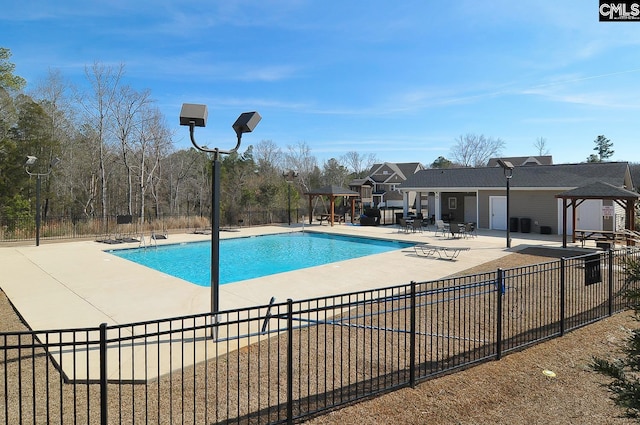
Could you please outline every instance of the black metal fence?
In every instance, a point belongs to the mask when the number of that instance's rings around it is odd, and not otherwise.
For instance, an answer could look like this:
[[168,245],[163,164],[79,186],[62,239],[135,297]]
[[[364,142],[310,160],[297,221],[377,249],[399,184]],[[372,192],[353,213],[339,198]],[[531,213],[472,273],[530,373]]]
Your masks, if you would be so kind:
[[[105,218],[97,217],[47,217],[42,219],[40,231],[40,237],[45,240],[84,238],[108,238],[116,234],[136,234],[167,231],[180,229],[195,230],[210,228],[210,222],[209,217],[195,216],[176,216],[148,217],[142,222],[139,217],[133,217],[125,215],[113,215]],[[285,210],[258,210],[248,209],[239,214],[224,216],[220,226],[227,227],[234,227],[253,226],[277,223],[287,223],[289,213]],[[32,240],[36,238],[36,223],[34,217],[11,218],[0,216],[0,242]],[[297,222],[302,219],[299,210],[291,210],[292,221]],[[121,217],[131,217],[127,224],[122,222]]]
[[207,314],[115,326],[62,330],[0,333],[0,390],[4,404],[0,413],[0,422],[6,424],[219,424],[223,423],[260,424],[289,423],[349,403],[482,362],[499,359],[507,353],[558,336],[624,309],[628,301],[624,295],[630,284],[624,271],[627,260],[639,261],[640,251],[631,248],[479,274],[297,301],[291,301],[223,312],[215,317]]

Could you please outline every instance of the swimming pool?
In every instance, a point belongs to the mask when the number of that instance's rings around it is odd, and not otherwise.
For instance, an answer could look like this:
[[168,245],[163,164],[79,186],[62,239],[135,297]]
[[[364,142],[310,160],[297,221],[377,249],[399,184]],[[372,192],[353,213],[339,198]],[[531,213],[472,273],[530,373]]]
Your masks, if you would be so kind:
[[[412,243],[309,232],[294,232],[281,234],[225,239],[220,241],[220,284],[230,283],[295,270],[411,247]],[[168,245],[150,249],[139,248],[107,251],[114,255],[163,272],[201,286],[210,286],[211,241]]]

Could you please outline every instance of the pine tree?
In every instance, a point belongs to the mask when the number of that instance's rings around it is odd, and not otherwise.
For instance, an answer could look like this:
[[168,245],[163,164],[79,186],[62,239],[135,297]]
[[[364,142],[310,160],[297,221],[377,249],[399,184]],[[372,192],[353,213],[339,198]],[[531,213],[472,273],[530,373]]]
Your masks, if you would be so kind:
[[612,148],[613,144],[610,140],[603,135],[599,135],[594,142],[597,146],[593,149],[597,152],[598,161],[592,161],[593,154],[590,158],[588,162],[601,162],[613,156],[614,152],[611,148]]
[[[634,329],[627,341],[623,350],[627,357],[620,359],[608,360],[594,357],[592,365],[593,369],[614,379],[607,385],[613,394],[614,402],[624,408],[628,417],[640,418],[640,329]],[[625,262],[627,273],[626,281],[628,286],[632,283],[640,283],[640,260],[630,259]],[[636,320],[640,322],[640,289],[627,289],[626,296],[634,310]]]

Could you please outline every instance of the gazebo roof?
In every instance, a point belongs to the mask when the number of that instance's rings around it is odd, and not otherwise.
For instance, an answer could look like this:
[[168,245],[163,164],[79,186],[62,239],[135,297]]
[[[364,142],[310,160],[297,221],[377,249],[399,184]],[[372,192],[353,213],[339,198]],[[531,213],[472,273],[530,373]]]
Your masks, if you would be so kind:
[[352,190],[333,185],[330,185],[319,188],[310,190],[304,194],[309,196],[309,222],[311,225],[313,209],[312,204],[312,198],[319,196],[328,196],[330,199],[330,208],[329,221],[333,227],[335,216],[335,197],[343,197],[350,198],[351,206],[351,219],[353,224],[353,218],[355,211],[355,198],[360,197],[359,193]]
[[358,197],[359,193],[352,190],[333,185],[328,185],[330,186],[325,186],[320,188],[312,189],[305,193],[306,195],[325,196],[335,196]]
[[590,199],[636,199],[640,198],[640,194],[628,190],[605,182],[596,182],[591,184],[590,184],[567,191],[556,195],[557,198]]
[[[626,189],[625,188],[600,181],[598,181],[566,191],[556,195],[556,198],[563,199],[563,247],[567,247],[567,211],[570,206],[574,211],[583,201],[596,199],[603,200],[610,200],[616,203],[625,209],[625,228],[632,231],[635,230],[635,203],[640,198],[640,194]],[[575,212],[572,216],[573,223],[572,228],[575,229]],[[627,244],[631,244],[631,240],[628,237]],[[575,243],[575,232],[573,232],[573,240]]]

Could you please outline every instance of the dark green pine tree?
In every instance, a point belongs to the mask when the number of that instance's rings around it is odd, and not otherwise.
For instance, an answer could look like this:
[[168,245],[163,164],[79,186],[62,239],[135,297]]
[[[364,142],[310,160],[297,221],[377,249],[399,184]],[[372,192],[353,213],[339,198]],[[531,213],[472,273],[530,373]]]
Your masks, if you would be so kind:
[[[634,329],[625,344],[623,351],[626,357],[612,360],[597,358],[593,359],[592,367],[597,371],[614,379],[607,385],[613,394],[614,402],[624,408],[628,417],[640,419],[640,329]],[[625,266],[627,273],[626,281],[628,288],[631,284],[640,282],[640,262],[634,259],[626,260]],[[640,290],[635,287],[626,291],[626,296],[634,310],[636,320],[640,321]]]
[[600,162],[604,161],[613,156],[614,152],[611,148],[612,148],[613,144],[610,140],[603,135],[599,135],[594,142],[596,146],[593,150],[597,151],[597,155],[593,154],[588,158],[587,162]]

